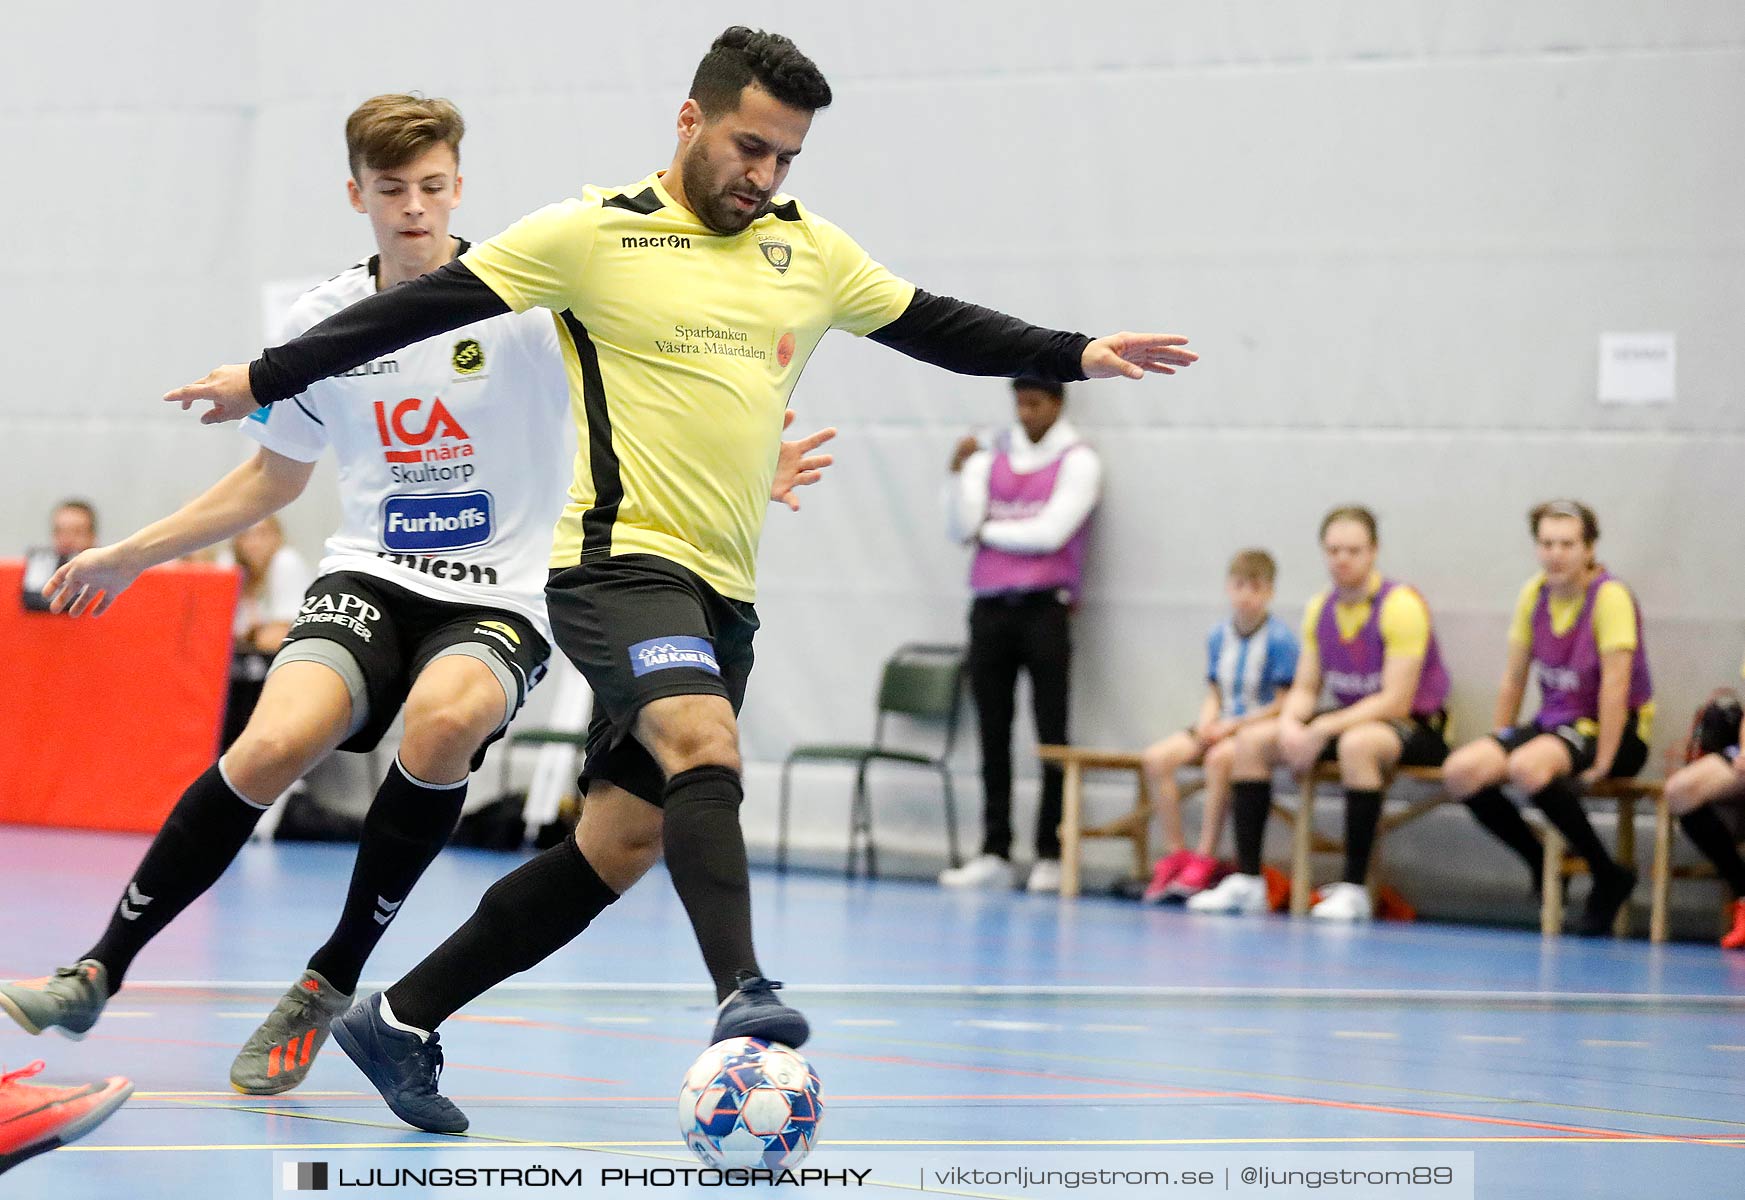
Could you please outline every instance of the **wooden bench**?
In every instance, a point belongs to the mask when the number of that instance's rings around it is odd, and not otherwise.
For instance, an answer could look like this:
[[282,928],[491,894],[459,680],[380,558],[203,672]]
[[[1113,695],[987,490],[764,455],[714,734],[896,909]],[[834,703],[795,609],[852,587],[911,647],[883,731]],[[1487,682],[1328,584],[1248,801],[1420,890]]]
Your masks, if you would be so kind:
[[[1143,878],[1150,867],[1149,836],[1152,807],[1143,779],[1139,753],[1077,746],[1045,745],[1038,748],[1041,760],[1063,769],[1063,812],[1061,826],[1061,896],[1079,895],[1082,841],[1087,838],[1128,838],[1132,843],[1136,876]],[[1634,821],[1637,800],[1652,798],[1657,805],[1657,827],[1652,880],[1651,938],[1665,940],[1672,826],[1659,781],[1603,780],[1586,789],[1584,800],[1612,800],[1618,807],[1617,859],[1633,867],[1636,853]],[[1274,802],[1273,812],[1292,826],[1293,835],[1290,911],[1295,915],[1307,914],[1313,892],[1313,855],[1343,853],[1343,840],[1313,830],[1314,800],[1321,784],[1338,782],[1336,763],[1319,764],[1299,792],[1296,806]],[[1084,825],[1083,773],[1094,770],[1131,772],[1135,777],[1135,802],[1131,811],[1102,825]],[[1563,837],[1553,828],[1547,828],[1544,898],[1541,909],[1541,932],[1546,935],[1560,934],[1563,920],[1562,879],[1587,871],[1585,862],[1569,857]],[[1377,832],[1378,845],[1385,836],[1451,800],[1440,788],[1441,768],[1400,767],[1388,783],[1404,777],[1437,786],[1434,793],[1383,811]],[[1628,936],[1631,911],[1626,904],[1613,926],[1616,936]],[[1701,868],[1681,868],[1677,877],[1699,877]],[[1182,787],[1183,800],[1200,788],[1197,782]]]
[[1655,793],[1655,843],[1652,861],[1650,935],[1651,942],[1660,943],[1667,940],[1669,921],[1669,895],[1671,882],[1675,879],[1707,880],[1717,878],[1717,873],[1707,861],[1674,867],[1671,861],[1673,844],[1677,836],[1674,826],[1674,816],[1663,793],[1657,789]]

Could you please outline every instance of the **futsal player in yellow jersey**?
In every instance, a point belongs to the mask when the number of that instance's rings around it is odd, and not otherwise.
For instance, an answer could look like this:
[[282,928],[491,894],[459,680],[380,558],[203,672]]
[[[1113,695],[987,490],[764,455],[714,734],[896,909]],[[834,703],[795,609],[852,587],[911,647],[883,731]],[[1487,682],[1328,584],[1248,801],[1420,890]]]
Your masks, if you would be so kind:
[[[1633,593],[1595,559],[1600,526],[1593,510],[1578,501],[1562,500],[1538,504],[1527,514],[1541,570],[1521,589],[1510,628],[1508,661],[1493,713],[1492,733],[1454,751],[1444,766],[1444,781],[1450,796],[1465,803],[1477,820],[1519,855],[1530,871],[1535,892],[1542,886],[1543,847],[1501,788],[1507,783],[1531,800],[1588,863],[1593,882],[1577,930],[1588,937],[1606,934],[1634,886],[1635,871],[1611,858],[1582,808],[1579,785],[1607,778],[1633,778],[1646,763],[1655,707],[1644,634]],[[1517,723],[1530,676],[1538,680],[1541,704],[1532,722]]]
[[568,505],[557,527],[546,597],[557,643],[586,676],[597,698],[583,774],[587,798],[577,836],[498,881],[463,928],[387,993],[365,999],[334,1024],[334,1035],[404,1119],[425,1129],[465,1128],[465,1118],[435,1089],[440,1057],[431,1029],[475,996],[566,944],[663,854],[722,1002],[712,1040],[749,1035],[798,1046],[809,1033],[804,1018],[776,998],[753,953],[746,856],[737,813],[742,796],[736,718],[752,662],[755,553],[786,404],[809,355],[827,330],[838,327],[959,373],[1067,380],[1174,372],[1196,360],[1179,335],[1121,333],[1099,338],[1032,326],[998,312],[920,290],[878,265],[843,232],[778,191],[830,89],[820,71],[787,38],[734,26],[703,56],[677,120],[678,146],[668,168],[625,187],[598,188],[534,214],[429,276],[367,299],[245,366],[224,366],[165,399],[212,402],[202,422],[233,420],[409,342],[491,314],[544,306],[555,315],[569,376],[580,445]]

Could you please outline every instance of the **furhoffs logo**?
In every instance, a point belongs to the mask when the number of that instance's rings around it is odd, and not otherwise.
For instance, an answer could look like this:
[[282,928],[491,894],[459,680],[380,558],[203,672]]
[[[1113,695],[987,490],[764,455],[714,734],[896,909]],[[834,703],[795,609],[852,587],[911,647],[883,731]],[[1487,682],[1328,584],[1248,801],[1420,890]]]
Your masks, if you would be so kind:
[[785,273],[792,261],[792,248],[788,242],[776,240],[766,240],[761,242],[759,247],[766,260],[780,273]]

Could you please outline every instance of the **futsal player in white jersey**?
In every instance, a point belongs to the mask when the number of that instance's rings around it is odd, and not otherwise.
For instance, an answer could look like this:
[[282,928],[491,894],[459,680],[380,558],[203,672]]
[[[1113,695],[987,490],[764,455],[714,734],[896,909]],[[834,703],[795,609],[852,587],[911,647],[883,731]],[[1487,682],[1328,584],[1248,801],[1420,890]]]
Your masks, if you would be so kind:
[[[131,878],[101,939],[75,963],[44,979],[0,985],[0,1006],[31,1034],[53,1026],[76,1038],[91,1028],[144,945],[219,878],[275,798],[334,748],[369,751],[403,709],[404,740],[368,812],[348,893],[334,932],[238,1055],[231,1070],[232,1086],[251,1095],[281,1093],[302,1083],[334,1017],[350,1004],[363,964],[457,823],[469,776],[545,672],[551,632],[543,596],[552,530],[572,469],[563,437],[570,395],[550,313],[494,316],[412,345],[320,383],[242,425],[260,447],[254,457],[184,508],[115,545],[88,550],[60,569],[45,589],[59,610],[100,613],[146,568],[229,537],[294,500],[329,446],[338,460],[342,516],[244,733],[182,796]],[[363,103],[347,120],[351,204],[370,218],[379,253],[304,294],[291,309],[287,336],[294,336],[368,295],[436,269],[467,249],[447,228],[461,196],[458,151],[465,124],[447,101],[386,94]],[[806,457],[831,431],[783,445],[772,495],[796,507],[791,487],[815,481],[828,456]]]

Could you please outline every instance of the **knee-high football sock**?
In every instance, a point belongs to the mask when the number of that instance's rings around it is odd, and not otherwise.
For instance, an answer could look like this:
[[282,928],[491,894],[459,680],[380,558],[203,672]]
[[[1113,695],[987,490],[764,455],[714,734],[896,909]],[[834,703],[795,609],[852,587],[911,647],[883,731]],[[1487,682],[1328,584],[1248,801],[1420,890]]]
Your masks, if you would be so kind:
[[1693,843],[1710,861],[1739,898],[1745,899],[1745,860],[1741,856],[1731,832],[1712,807],[1704,806],[1681,815],[1679,819],[1681,825]]
[[247,840],[266,809],[242,797],[225,779],[220,760],[195,780],[183,794],[154,839],[128,885],[101,939],[84,957],[98,960],[107,968],[110,994],[117,992],[136,954],[219,878]]
[[1588,818],[1574,784],[1568,777],[1555,780],[1533,796],[1532,801],[1564,836],[1573,851],[1586,861],[1595,880],[1614,879],[1624,874],[1624,870],[1610,856]]
[[1366,879],[1375,836],[1383,806],[1384,794],[1379,790],[1347,788],[1345,793],[1346,859],[1344,878],[1347,882],[1362,885]]
[[1464,802],[1476,820],[1519,856],[1532,874],[1535,889],[1539,887],[1542,880],[1543,846],[1516,806],[1509,800],[1500,787],[1485,788]]
[[735,990],[740,972],[761,975],[753,950],[747,857],[738,813],[743,794],[739,772],[722,766],[702,766],[681,773],[669,779],[664,795],[663,841],[666,861],[676,890],[687,911],[720,1000]]
[[386,774],[367,815],[347,896],[338,923],[326,942],[307,963],[341,993],[355,992],[363,966],[410,892],[453,834],[467,793],[467,779],[451,785],[431,785],[411,776],[397,757]]
[[1235,781],[1232,786],[1232,822],[1238,872],[1248,875],[1260,875],[1261,862],[1266,822],[1270,814],[1272,789],[1270,781]]
[[396,1019],[427,1032],[498,982],[538,964],[574,939],[618,896],[600,877],[570,836],[519,867],[488,888],[473,916],[437,949],[385,993]]

